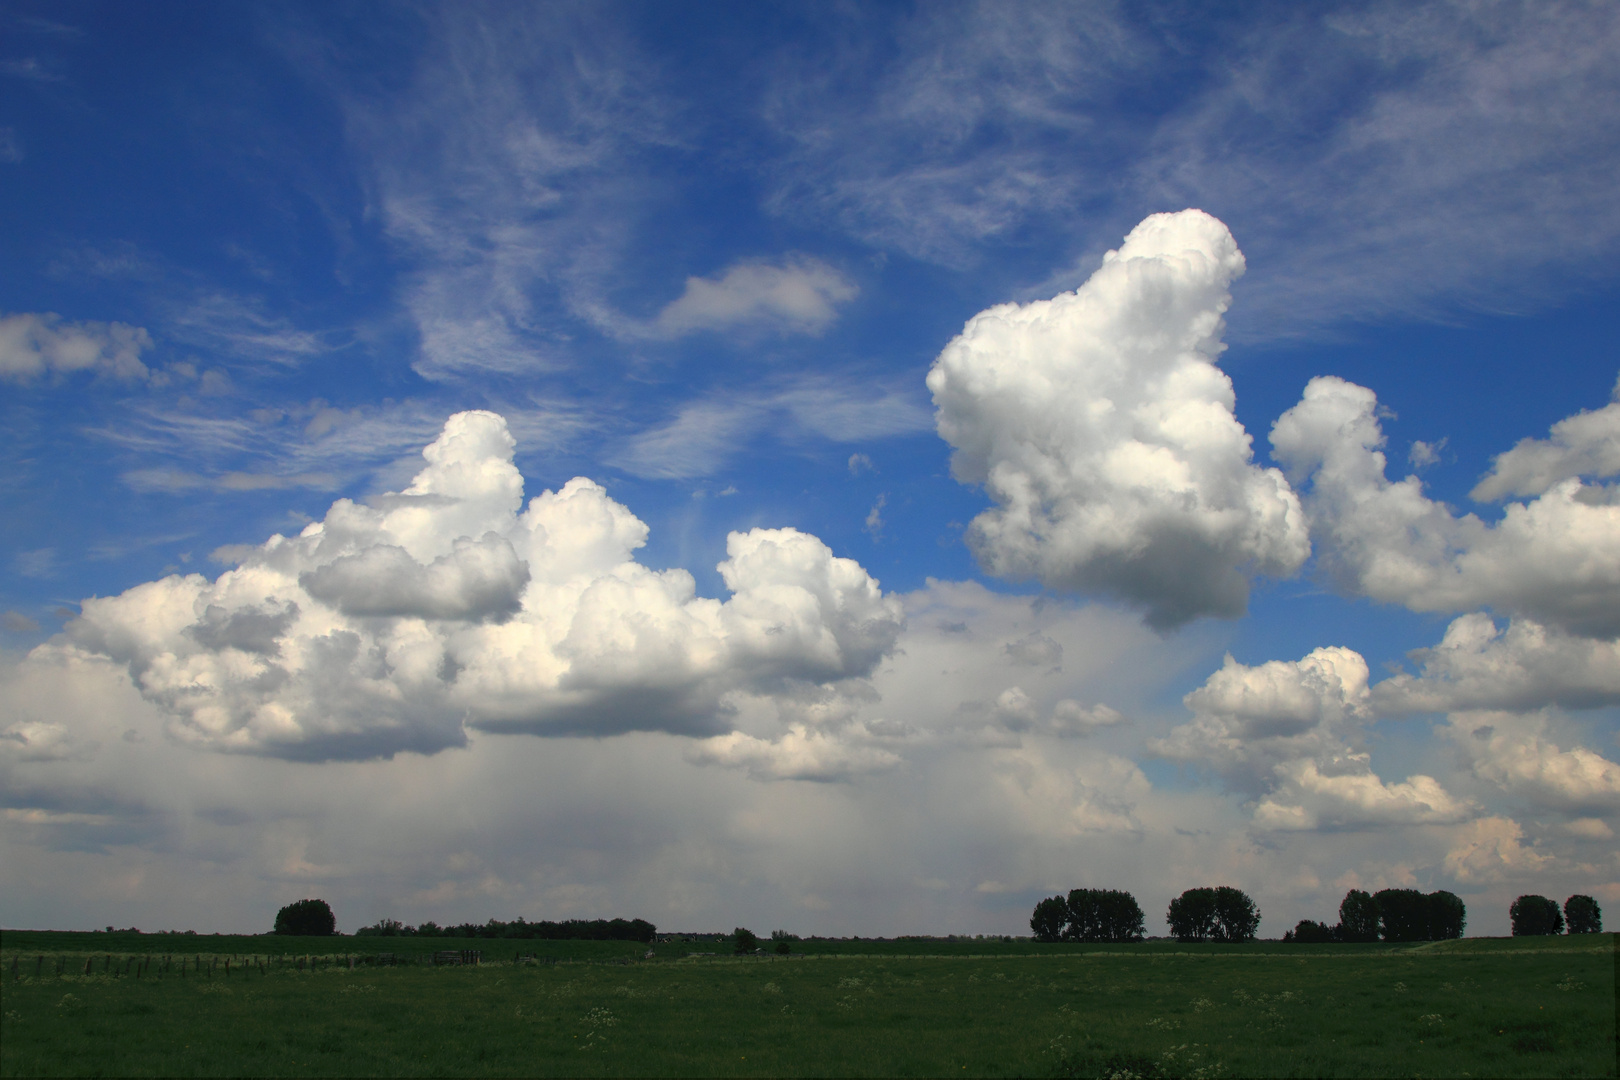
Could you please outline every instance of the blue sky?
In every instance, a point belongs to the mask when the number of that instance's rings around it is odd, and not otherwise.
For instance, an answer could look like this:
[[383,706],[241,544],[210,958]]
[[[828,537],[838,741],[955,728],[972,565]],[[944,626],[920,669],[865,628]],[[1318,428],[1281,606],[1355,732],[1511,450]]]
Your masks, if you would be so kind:
[[633,914],[669,927],[784,927],[806,933],[1020,932],[1036,899],[1080,885],[1132,889],[1151,914],[1191,885],[1235,883],[1258,897],[1267,935],[1333,912],[1349,886],[1449,888],[1466,897],[1474,932],[1505,932],[1507,903],[1524,891],[1619,900],[1620,705],[1620,356],[1614,347],[1620,25],[1611,6],[1415,5],[270,5],[9,3],[0,8],[0,412],[6,426],[0,648],[0,922],[254,930],[288,900],[324,895],[347,930],[371,922]]

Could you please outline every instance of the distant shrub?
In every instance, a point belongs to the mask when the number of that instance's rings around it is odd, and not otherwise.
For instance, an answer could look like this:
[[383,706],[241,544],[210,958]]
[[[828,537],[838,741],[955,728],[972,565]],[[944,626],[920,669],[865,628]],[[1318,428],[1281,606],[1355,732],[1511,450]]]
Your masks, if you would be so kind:
[[1235,888],[1223,886],[1214,888],[1196,888],[1187,890],[1169,905],[1167,920],[1173,934],[1182,942],[1218,941],[1223,942],[1253,941],[1260,919],[1260,913],[1250,896]]
[[313,936],[331,936],[335,931],[335,917],[327,902],[319,899],[305,899],[281,908],[276,917],[274,925],[274,933],[280,935]]
[[736,927],[733,932],[732,937],[735,954],[750,954],[758,950],[758,938],[753,932],[741,927]]
[[1543,896],[1530,894],[1518,897],[1509,908],[1513,936],[1529,936],[1556,935],[1563,932],[1564,920],[1557,903]]
[[1568,934],[1600,933],[1602,929],[1601,909],[1593,897],[1577,893],[1567,899],[1563,908]]
[[1339,928],[1306,919],[1299,921],[1294,930],[1285,933],[1284,941],[1307,944],[1331,943],[1340,940]]
[[389,937],[407,935],[413,935],[419,931],[414,927],[407,927],[398,920],[387,918],[383,918],[373,925],[360,928],[355,932],[356,936],[378,936]]

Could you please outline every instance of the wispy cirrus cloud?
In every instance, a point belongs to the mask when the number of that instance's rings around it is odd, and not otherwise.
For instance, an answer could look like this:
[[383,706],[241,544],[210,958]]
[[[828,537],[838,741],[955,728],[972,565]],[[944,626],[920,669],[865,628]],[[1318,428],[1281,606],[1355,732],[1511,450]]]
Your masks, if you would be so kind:
[[602,297],[626,243],[628,225],[643,214],[653,187],[636,179],[633,164],[644,149],[673,143],[667,95],[656,92],[657,69],[613,20],[587,8],[460,5],[430,9],[411,81],[402,93],[379,100],[333,64],[316,64],[327,89],[339,96],[384,229],[408,262],[401,299],[420,336],[416,370],[430,380],[460,379],[481,372],[535,374],[567,366],[569,323],[611,323],[619,317]]
[[748,442],[767,431],[789,440],[813,437],[845,443],[927,431],[932,424],[931,413],[914,390],[900,382],[876,386],[827,376],[800,378],[756,391],[719,392],[681,405],[672,418],[631,436],[608,461],[634,475],[653,478],[692,478],[711,474],[723,468]]
[[1030,298],[1073,287],[1087,278],[1113,237],[1146,213],[1195,205],[1231,224],[1255,263],[1232,334],[1239,340],[1306,334],[1345,319],[1440,316],[1462,307],[1519,310],[1556,301],[1567,275],[1611,257],[1620,245],[1620,213],[1610,195],[1620,122],[1606,104],[1620,92],[1620,13],[1610,4],[1531,5],[1385,4],[1281,10],[1201,25],[1196,39],[1184,37],[1162,7],[1003,5],[930,6],[897,23],[864,15],[830,17],[820,27],[830,45],[814,69],[774,56],[763,115],[791,148],[759,166],[774,186],[769,206],[790,219],[833,225],[869,244],[957,268],[981,264],[1008,244],[1068,246],[1076,263],[1029,287]]

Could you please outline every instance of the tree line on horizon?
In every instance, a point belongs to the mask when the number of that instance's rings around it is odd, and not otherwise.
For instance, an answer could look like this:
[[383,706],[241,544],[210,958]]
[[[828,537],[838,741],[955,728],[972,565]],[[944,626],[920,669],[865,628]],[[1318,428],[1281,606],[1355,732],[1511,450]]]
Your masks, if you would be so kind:
[[[529,922],[520,917],[510,923],[492,918],[485,923],[466,923],[442,927],[430,920],[418,926],[407,925],[396,919],[386,918],[356,931],[356,937],[452,937],[496,939],[585,940],[651,942],[656,938],[656,926],[642,919],[577,919]],[[279,935],[330,936],[336,933],[335,914],[323,899],[306,899],[285,906],[278,911],[273,932]]]

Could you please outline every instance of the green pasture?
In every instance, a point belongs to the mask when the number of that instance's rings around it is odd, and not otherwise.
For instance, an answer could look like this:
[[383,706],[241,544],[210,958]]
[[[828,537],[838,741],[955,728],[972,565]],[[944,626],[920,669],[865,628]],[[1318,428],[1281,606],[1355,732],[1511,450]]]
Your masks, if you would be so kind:
[[[0,1075],[443,1075],[1420,1076],[1615,1076],[1615,936],[1462,940],[1411,946],[1182,945],[1166,942],[1111,947],[979,942],[821,942],[787,957],[686,956],[715,948],[698,943],[661,944],[650,961],[636,944],[393,938],[186,938],[187,973],[180,976],[166,938],[134,936],[121,953],[108,934],[43,935],[9,931],[0,936]],[[348,966],[347,956],[482,947],[481,967]],[[546,954],[550,962],[513,964],[512,953]],[[273,955],[279,960],[263,969],[241,958]],[[228,978],[214,956],[235,958]],[[314,968],[294,957],[327,956]]]

